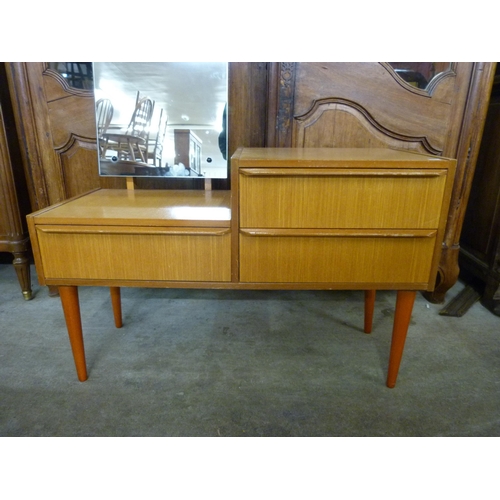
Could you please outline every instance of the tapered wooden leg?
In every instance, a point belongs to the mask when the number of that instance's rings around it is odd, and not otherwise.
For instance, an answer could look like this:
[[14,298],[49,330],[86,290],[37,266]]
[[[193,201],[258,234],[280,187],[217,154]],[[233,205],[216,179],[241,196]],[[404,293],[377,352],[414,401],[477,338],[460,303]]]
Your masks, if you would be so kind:
[[366,290],[365,293],[364,318],[364,333],[371,333],[373,320],[374,310],[376,294],[376,290]]
[[59,293],[63,309],[72,350],[78,378],[82,382],[88,379],[86,365],[82,328],[78,293],[78,288],[75,286],[59,286]]
[[416,295],[416,291],[397,291],[397,297],[394,321],[388,371],[387,382],[387,386],[391,388],[395,387],[399,369],[402,357],[408,329],[411,318],[414,303]]
[[121,289],[118,287],[110,287],[110,292],[115,324],[116,328],[121,328],[123,323],[122,322],[121,298]]

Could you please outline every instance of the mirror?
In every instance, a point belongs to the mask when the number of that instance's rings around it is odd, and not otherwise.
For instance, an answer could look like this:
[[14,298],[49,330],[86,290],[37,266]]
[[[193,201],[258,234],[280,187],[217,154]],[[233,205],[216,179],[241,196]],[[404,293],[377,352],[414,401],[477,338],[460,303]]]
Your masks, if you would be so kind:
[[226,178],[228,174],[227,157],[227,131],[226,107],[228,91],[228,63],[211,62],[95,62],[93,67],[97,133],[99,152],[99,173],[103,176],[134,176]]

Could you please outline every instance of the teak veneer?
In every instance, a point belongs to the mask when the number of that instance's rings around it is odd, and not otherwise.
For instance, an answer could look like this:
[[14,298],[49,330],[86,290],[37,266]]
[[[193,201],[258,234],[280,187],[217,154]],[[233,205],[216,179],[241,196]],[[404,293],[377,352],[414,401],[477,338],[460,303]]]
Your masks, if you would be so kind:
[[58,286],[79,379],[83,382],[87,377],[77,286],[110,286],[116,327],[121,327],[120,287],[229,288],[236,289],[365,289],[365,332],[371,332],[376,289],[393,289],[398,291],[387,382],[388,387],[395,387],[416,291],[433,289],[451,194],[455,164],[453,160],[388,149],[346,149],[240,148],[231,159],[231,191],[97,190],[29,215],[28,222],[40,284]]

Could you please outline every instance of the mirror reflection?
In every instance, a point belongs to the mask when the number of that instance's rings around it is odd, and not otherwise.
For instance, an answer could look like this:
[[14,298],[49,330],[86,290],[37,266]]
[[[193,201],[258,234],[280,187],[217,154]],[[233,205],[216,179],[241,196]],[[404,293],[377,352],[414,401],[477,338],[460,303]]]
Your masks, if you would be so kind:
[[92,72],[93,70],[91,62],[48,62],[48,68],[55,71],[64,78],[69,86],[76,89],[93,90],[93,76]]
[[434,77],[450,69],[451,63],[449,62],[391,62],[389,63],[398,75],[405,81],[411,85],[420,89],[426,89]]
[[226,113],[228,64],[219,62],[94,62],[94,92],[96,103],[96,121],[99,152],[99,163],[100,175],[124,176],[196,177],[227,178],[227,134]]

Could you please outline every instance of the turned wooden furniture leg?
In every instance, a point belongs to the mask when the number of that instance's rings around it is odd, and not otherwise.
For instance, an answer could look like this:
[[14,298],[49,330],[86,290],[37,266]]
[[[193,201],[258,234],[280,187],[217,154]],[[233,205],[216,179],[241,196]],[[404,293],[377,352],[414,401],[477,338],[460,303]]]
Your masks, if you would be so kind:
[[121,298],[121,289],[118,287],[110,287],[111,300],[112,304],[115,325],[117,328],[121,328],[123,323],[122,322]]
[[398,291],[396,305],[390,354],[387,381],[387,387],[394,389],[402,357],[405,342],[410,321],[413,307],[416,296],[416,291]]
[[78,378],[82,382],[88,379],[86,365],[85,354],[80,311],[78,293],[78,288],[75,286],[59,286],[59,293],[64,313],[72,350]]
[[30,265],[30,264],[27,252],[22,252],[13,252],[14,258],[13,263],[17,276],[18,280],[20,284],[23,296],[25,300],[31,300],[32,296]]
[[372,329],[373,318],[375,302],[376,294],[376,290],[366,290],[365,293],[364,318],[364,333],[371,333]]

